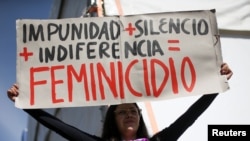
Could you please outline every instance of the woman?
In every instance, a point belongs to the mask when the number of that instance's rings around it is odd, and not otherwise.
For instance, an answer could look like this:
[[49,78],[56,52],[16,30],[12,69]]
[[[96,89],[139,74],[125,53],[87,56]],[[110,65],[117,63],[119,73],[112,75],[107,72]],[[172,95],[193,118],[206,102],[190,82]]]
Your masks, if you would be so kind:
[[[62,136],[71,141],[120,141],[124,140],[126,141],[130,140],[139,141],[175,141],[183,134],[186,129],[192,125],[195,121],[206,109],[212,102],[218,94],[211,94],[203,96],[199,99],[181,116],[173,123],[168,127],[157,133],[151,137],[149,137],[144,121],[139,108],[136,103],[129,103],[117,105],[111,105],[108,110],[105,119],[103,128],[102,137],[98,137],[87,133],[80,130],[72,126],[67,124],[53,116],[39,109],[25,109],[26,112],[49,129],[53,130]],[[8,97],[13,101],[15,101],[15,99],[18,95],[18,85],[13,85],[7,92]],[[233,73],[225,62],[221,66],[221,75],[226,75],[229,80]]]

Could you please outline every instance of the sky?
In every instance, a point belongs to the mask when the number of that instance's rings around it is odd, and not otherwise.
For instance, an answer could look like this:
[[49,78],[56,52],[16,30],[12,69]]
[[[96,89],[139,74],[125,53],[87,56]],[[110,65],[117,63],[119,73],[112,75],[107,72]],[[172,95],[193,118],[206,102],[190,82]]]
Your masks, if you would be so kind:
[[15,107],[13,102],[12,102],[7,98],[6,91],[15,83],[16,79],[16,25],[15,21],[20,18],[21,19],[46,19],[49,17],[50,11],[52,4],[53,0],[0,0],[0,16],[1,20],[0,25],[0,65],[1,63],[0,70],[0,133],[1,141],[21,141],[22,131],[26,128],[27,124],[27,114],[23,111]]

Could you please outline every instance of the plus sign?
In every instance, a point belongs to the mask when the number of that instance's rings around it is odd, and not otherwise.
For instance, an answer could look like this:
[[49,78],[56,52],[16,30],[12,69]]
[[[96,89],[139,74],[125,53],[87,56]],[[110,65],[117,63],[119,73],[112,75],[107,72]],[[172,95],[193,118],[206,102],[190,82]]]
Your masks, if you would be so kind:
[[23,50],[23,52],[18,54],[20,55],[18,56],[23,56],[25,61],[27,61],[29,56],[33,56],[33,52],[28,52],[26,47],[24,47]]
[[133,32],[133,31],[137,30],[131,25],[133,24],[129,23],[128,27],[124,30],[128,31],[130,36],[132,36]]

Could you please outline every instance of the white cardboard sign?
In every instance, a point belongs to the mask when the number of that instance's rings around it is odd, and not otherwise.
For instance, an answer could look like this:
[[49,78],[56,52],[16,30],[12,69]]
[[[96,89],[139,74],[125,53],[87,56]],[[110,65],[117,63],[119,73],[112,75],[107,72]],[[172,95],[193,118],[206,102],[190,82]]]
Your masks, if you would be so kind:
[[16,106],[20,108],[46,108],[65,107],[90,106],[133,102],[146,101],[161,100],[186,96],[222,92],[228,89],[225,77],[221,76],[219,72],[222,61],[220,42],[215,13],[211,10],[175,12],[125,16],[103,17],[77,18],[50,20],[33,20],[27,19],[17,20],[16,24],[17,30],[17,82],[21,93],[16,101]]

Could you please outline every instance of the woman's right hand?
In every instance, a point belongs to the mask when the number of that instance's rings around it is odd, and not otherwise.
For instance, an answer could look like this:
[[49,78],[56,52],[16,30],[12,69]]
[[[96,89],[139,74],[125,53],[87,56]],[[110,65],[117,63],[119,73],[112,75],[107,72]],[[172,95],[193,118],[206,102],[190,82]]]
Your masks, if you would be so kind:
[[10,100],[14,102],[16,98],[19,94],[18,88],[19,90],[19,88],[17,84],[14,84],[7,92],[7,94]]

